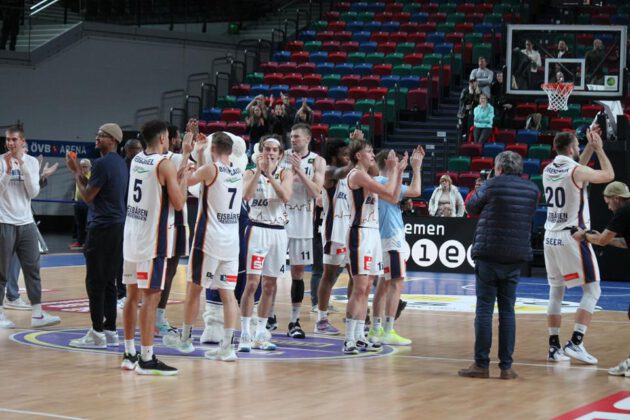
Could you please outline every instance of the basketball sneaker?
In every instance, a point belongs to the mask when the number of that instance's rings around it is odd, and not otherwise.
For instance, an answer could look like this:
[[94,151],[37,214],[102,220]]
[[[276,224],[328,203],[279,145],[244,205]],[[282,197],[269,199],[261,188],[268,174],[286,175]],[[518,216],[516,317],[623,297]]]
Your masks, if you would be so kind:
[[224,332],[223,327],[223,309],[222,305],[206,304],[205,310],[202,316],[204,321],[205,327],[200,338],[200,342],[204,344],[218,344],[222,340]]
[[241,352],[250,352],[252,347],[252,341],[250,336],[246,334],[241,334],[239,341],[238,350],[236,351]]
[[117,309],[122,311],[123,310],[124,310],[125,303],[126,301],[126,297],[123,297],[117,300]]
[[328,313],[337,313],[341,312],[332,304],[329,304],[328,307]]
[[180,334],[168,334],[162,337],[162,341],[165,346],[171,348],[175,349],[182,353],[186,353],[186,354],[194,352],[195,348],[191,341],[193,341],[192,337],[188,337],[187,339],[183,339]]
[[15,326],[14,322],[7,318],[5,314],[4,313],[0,313],[0,329],[11,329],[15,328]]
[[276,315],[272,315],[274,316],[268,318],[267,320],[266,329],[270,331],[273,331],[277,329],[278,327]]
[[168,321],[163,322],[165,323],[156,323],[155,327],[154,328],[154,335],[157,337],[163,337],[169,334],[178,334],[178,332],[177,328],[172,327]]
[[116,347],[118,347],[120,343],[119,342],[119,338],[117,332],[118,331],[112,331],[104,330],[104,333],[106,338],[106,342],[107,346]]
[[38,317],[33,316],[31,319],[31,326],[35,328],[55,325],[60,323],[61,321],[60,317],[51,315],[46,312],[42,311],[42,315]]
[[97,332],[91,328],[90,328],[84,337],[76,339],[70,340],[69,345],[71,347],[83,348],[106,349],[107,347],[107,340],[104,332]]
[[14,300],[10,300],[6,298],[4,300],[4,305],[3,303],[4,308],[8,309],[19,310],[31,310],[31,305],[23,300],[20,296],[18,298]]
[[364,337],[359,337],[361,338],[356,339],[356,347],[359,351],[364,352],[376,352],[380,350],[382,346],[380,342],[377,342],[373,343]]
[[630,358],[626,359],[625,359],[615,367],[608,369],[608,374],[614,376],[623,376],[630,377]]
[[138,357],[138,362],[135,368],[135,372],[140,375],[174,376],[178,374],[178,370],[175,368],[167,365],[157,359],[154,354],[150,361],[143,361],[141,357]]
[[354,355],[359,353],[359,352],[354,341],[344,341],[343,349],[343,353],[346,354]]
[[257,335],[255,336],[253,341],[252,342],[251,348],[266,351],[272,351],[276,350],[277,346],[271,342],[267,340],[265,335],[263,334],[261,335]]
[[292,338],[303,339],[305,338],[305,333],[301,327],[301,326],[299,322],[299,318],[298,318],[295,323],[290,322],[288,326],[288,329],[287,336]]
[[587,352],[583,344],[577,345],[569,340],[565,345],[563,349],[565,354],[584,363],[594,365],[598,363],[598,359],[593,356]]
[[121,365],[121,369],[130,371],[135,370],[136,367],[138,362],[139,356],[139,354],[137,353],[133,355],[127,354],[129,353],[124,353],[123,358]]
[[318,334],[329,335],[339,335],[340,331],[330,323],[328,319],[324,319],[320,321],[317,321],[314,328],[314,332]]
[[552,346],[549,347],[548,357],[548,361],[559,362],[564,361],[568,361],[571,359],[564,352],[560,347]]
[[368,333],[367,338],[370,342],[382,342],[382,338],[384,335],[384,331],[383,327],[381,327],[377,330],[372,329],[371,327]]
[[385,334],[381,337],[381,343],[389,345],[406,346],[411,344],[413,340],[400,336],[393,328],[389,333]]
[[205,352],[205,357],[211,360],[218,360],[228,362],[235,362],[238,358],[232,346],[231,345],[225,349],[221,347],[214,349],[209,350]]

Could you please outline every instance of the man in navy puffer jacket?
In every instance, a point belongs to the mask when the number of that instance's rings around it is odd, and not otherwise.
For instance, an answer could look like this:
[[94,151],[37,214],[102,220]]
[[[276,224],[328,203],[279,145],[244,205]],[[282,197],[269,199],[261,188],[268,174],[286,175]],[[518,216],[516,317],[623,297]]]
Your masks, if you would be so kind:
[[522,264],[533,259],[533,252],[531,246],[531,225],[540,192],[535,184],[520,177],[523,167],[522,156],[510,151],[499,153],[495,160],[495,177],[489,180],[471,197],[466,206],[468,213],[480,216],[475,233],[472,256],[475,261],[476,285],[475,352],[475,362],[469,368],[458,371],[459,376],[483,378],[489,377],[489,355],[492,339],[492,318],[495,301],[498,301],[499,313],[499,352],[501,379],[515,379],[518,375],[511,369],[515,338],[515,321],[514,308],[516,296],[516,289]]

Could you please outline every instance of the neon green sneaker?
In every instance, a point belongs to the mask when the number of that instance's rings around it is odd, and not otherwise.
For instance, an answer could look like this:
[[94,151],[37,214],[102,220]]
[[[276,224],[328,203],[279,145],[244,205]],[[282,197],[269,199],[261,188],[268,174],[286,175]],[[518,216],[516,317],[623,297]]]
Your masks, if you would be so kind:
[[412,340],[403,337],[397,334],[395,330],[391,330],[390,332],[381,336],[380,340],[383,344],[392,345],[406,346],[411,344]]
[[383,327],[381,327],[376,331],[372,328],[370,328],[367,338],[370,343],[379,343],[381,342],[384,335],[384,331]]

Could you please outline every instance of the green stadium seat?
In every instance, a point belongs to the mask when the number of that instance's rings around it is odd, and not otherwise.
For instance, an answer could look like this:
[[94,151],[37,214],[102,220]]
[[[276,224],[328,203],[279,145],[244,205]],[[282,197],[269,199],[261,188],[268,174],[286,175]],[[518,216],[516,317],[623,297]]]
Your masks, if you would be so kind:
[[412,67],[412,75],[416,76],[425,77],[429,71],[430,72],[432,69],[432,65],[428,64],[423,64],[421,65]]
[[329,131],[328,136],[331,137],[336,138],[340,138],[344,139],[349,137],[350,130],[350,126],[346,124],[336,124],[338,125],[333,125],[329,127]]
[[534,144],[529,147],[528,156],[530,158],[539,159],[543,160],[549,158],[551,154],[551,145],[545,144]]
[[415,43],[411,42],[402,42],[404,43],[399,43],[396,48],[396,52],[398,53],[409,54],[414,52],[415,48]]
[[447,17],[447,22],[456,24],[457,23],[462,23],[466,21],[466,15],[463,13],[449,13]]
[[571,103],[569,104],[568,105],[568,109],[565,111],[560,111],[559,114],[560,117],[569,117],[573,119],[579,118],[581,115],[581,104]]
[[349,11],[348,11],[340,14],[340,20],[347,22],[357,21],[358,19],[358,17],[357,12]]
[[384,61],[385,56],[383,53],[377,52],[373,52],[375,53],[370,53],[366,54],[365,61],[366,63],[373,64],[382,64]]
[[250,73],[246,76],[245,81],[246,84],[252,84],[250,85],[259,84],[263,84],[264,74],[260,72],[255,72],[257,73]]
[[450,33],[455,31],[455,26],[456,22],[452,22],[446,21],[448,22],[443,22],[438,24],[436,27],[436,32]]
[[[430,54],[426,54],[424,57],[423,61],[423,65],[431,65],[431,66],[440,64],[443,58],[442,54],[432,53]],[[442,63],[445,64],[447,63]]]
[[327,29],[328,23],[327,21],[321,20],[319,21],[317,21],[313,22],[312,27],[313,30],[318,31],[322,31]]
[[482,42],[483,38],[483,34],[479,33],[472,32],[464,35],[464,43],[471,43],[474,45],[480,44]]
[[455,157],[449,158],[448,163],[448,171],[459,172],[464,172],[470,170],[471,161],[470,157],[462,156]]
[[329,75],[324,75],[322,78],[322,85],[327,87],[336,86],[340,85],[341,79],[341,75],[337,74],[327,74]]
[[543,175],[533,175],[530,177],[530,181],[537,185],[538,188],[541,193],[541,195],[544,191],[542,176]]
[[369,112],[370,109],[374,109],[375,107],[376,101],[371,99],[362,99],[364,100],[360,100],[356,101],[355,106],[355,111],[358,111],[364,113]]
[[473,46],[472,62],[474,66],[477,64],[479,56],[483,56],[486,57],[487,61],[491,61],[492,55],[492,45],[488,43],[484,43],[480,44],[477,44]]
[[441,12],[449,14],[450,13],[455,13],[456,11],[457,5],[453,3],[440,3],[438,7],[438,11]]
[[588,126],[592,123],[593,119],[594,118],[585,118],[582,117],[578,118],[574,118],[572,122],[572,128],[575,129],[582,125],[586,125]]
[[227,95],[225,96],[220,96],[217,100],[217,104],[215,105],[219,108],[236,108],[236,96],[231,95]]
[[496,13],[489,14],[485,16],[484,21],[486,23],[501,23],[502,21],[502,14],[498,13],[494,12]]
[[404,54],[398,52],[396,53],[387,54],[384,59],[384,63],[387,64],[398,65],[403,63],[404,59]]
[[395,65],[392,69],[392,75],[407,76],[411,75],[412,71],[412,66],[408,64],[398,64],[400,65]]
[[[399,105],[399,109],[406,109],[406,103],[408,91],[408,88],[399,88],[398,99]],[[396,98],[396,89],[392,88],[388,90],[388,93],[386,97],[387,100],[392,100]]]
[[364,63],[366,58],[366,54],[362,52],[353,52],[348,54],[347,58],[347,62],[356,64],[357,63]]
[[357,18],[358,21],[366,22],[370,22],[374,20],[374,12],[367,11],[363,11],[363,12],[358,13]]
[[322,42],[320,41],[309,41],[305,42],[304,47],[305,51],[312,52],[316,52],[321,51],[322,46]]

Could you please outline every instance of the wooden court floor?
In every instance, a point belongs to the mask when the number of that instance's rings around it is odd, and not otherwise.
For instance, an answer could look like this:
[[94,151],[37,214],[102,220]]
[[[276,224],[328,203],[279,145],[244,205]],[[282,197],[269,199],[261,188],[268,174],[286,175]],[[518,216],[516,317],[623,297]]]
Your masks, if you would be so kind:
[[[514,368],[521,377],[513,381],[499,381],[496,363],[491,368],[491,379],[458,378],[456,371],[472,362],[474,314],[470,313],[423,312],[407,310],[397,323],[398,333],[413,339],[413,345],[383,357],[319,360],[288,361],[240,360],[234,364],[182,357],[165,359],[180,369],[177,377],[144,377],[119,369],[122,355],[30,346],[10,340],[10,335],[30,330],[30,312],[5,311],[19,328],[0,331],[0,345],[2,357],[0,392],[0,419],[80,418],[85,419],[262,419],[361,418],[414,419],[455,418],[494,419],[539,419],[552,418],[620,391],[630,391],[630,378],[608,376],[606,370],[628,355],[630,322],[623,312],[598,312],[587,335],[586,348],[601,361],[597,367],[566,363],[561,365],[546,363],[547,331],[544,315],[517,315],[517,338]],[[85,297],[83,267],[42,269],[43,287],[57,291],[44,293],[44,302]],[[277,334],[284,334],[290,309],[289,280],[280,282],[276,307],[280,328]],[[62,325],[50,328],[88,327],[89,314],[55,313],[62,316]],[[168,308],[168,319],[177,326],[181,325],[183,305],[175,304]],[[316,317],[305,304],[300,317],[308,336]],[[183,300],[185,287],[181,266],[171,298]],[[572,328],[572,316],[566,315],[560,339],[566,340]],[[341,327],[343,313],[332,315],[332,323]],[[195,328],[203,328],[200,316]]]

